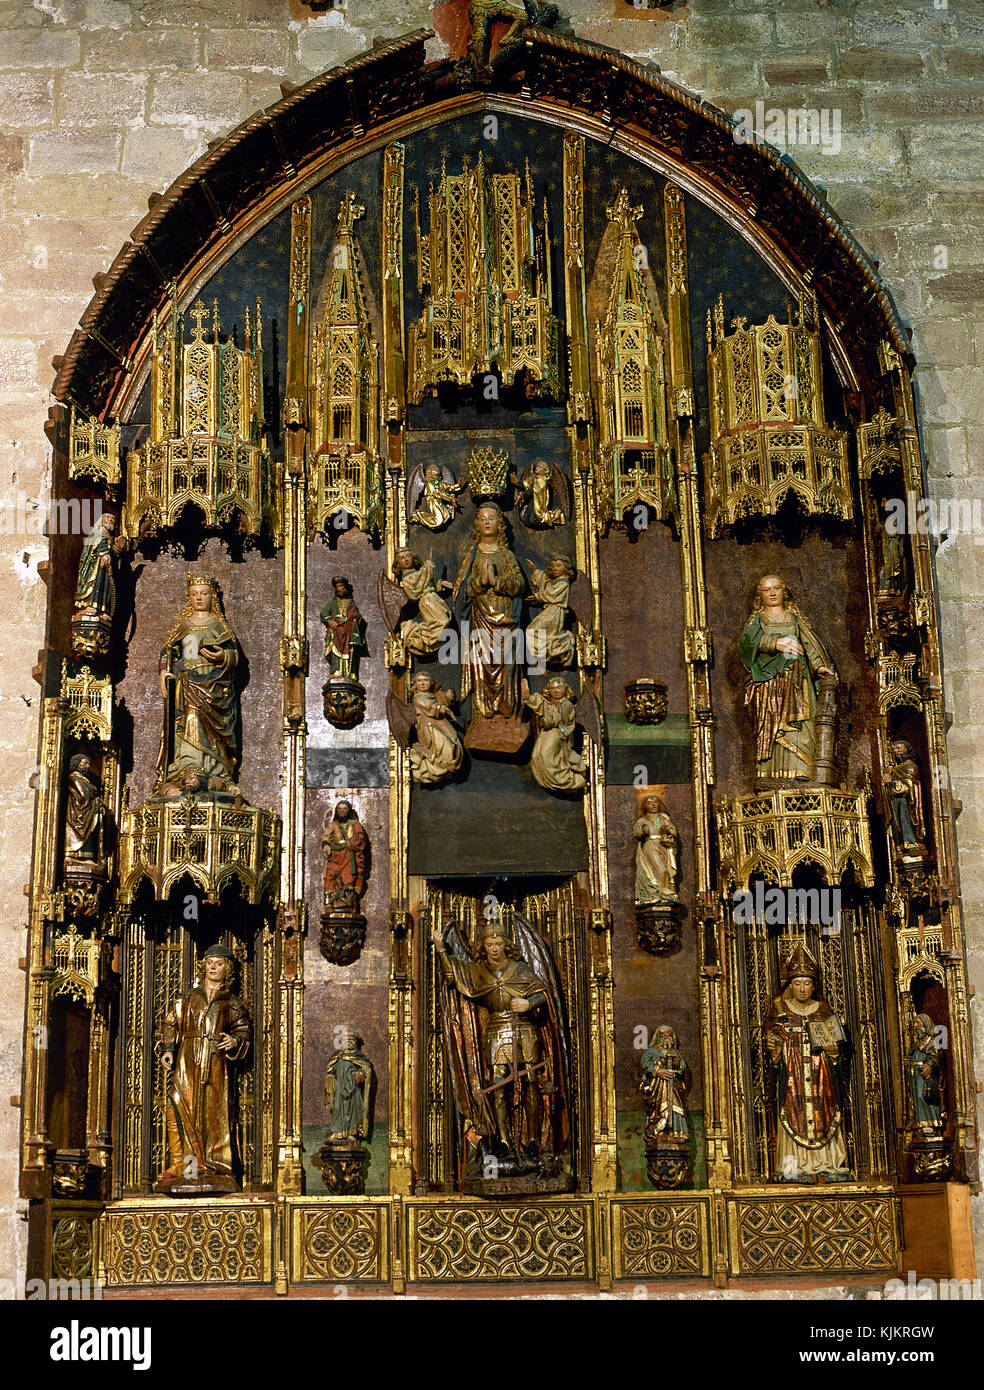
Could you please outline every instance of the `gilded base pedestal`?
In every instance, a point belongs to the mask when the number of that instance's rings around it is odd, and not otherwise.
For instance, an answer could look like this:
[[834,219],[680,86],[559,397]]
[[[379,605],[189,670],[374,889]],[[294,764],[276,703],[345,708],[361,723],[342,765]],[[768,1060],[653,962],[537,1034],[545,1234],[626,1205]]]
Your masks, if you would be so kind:
[[915,1137],[910,1144],[908,1151],[912,1164],[913,1181],[941,1181],[952,1173],[953,1161],[949,1146],[942,1137]]
[[466,1178],[461,1185],[464,1194],[486,1198],[492,1200],[516,1196],[537,1195],[545,1196],[572,1192],[575,1186],[575,1178],[569,1174],[558,1174],[550,1176],[536,1172],[528,1174],[509,1176],[488,1179],[480,1177]]
[[112,624],[112,620],[106,615],[76,615],[71,619],[72,649],[74,654],[84,660],[104,658],[109,654]]
[[672,954],[680,948],[683,908],[679,903],[639,904],[635,907],[637,939],[638,946],[650,954],[660,956]]
[[[622,1193],[596,1197],[577,1193],[514,1195],[508,1200],[483,1200],[473,1195],[435,1194],[407,1198],[337,1194],[288,1198],[283,1210],[269,1196],[241,1194],[188,1201],[130,1197],[107,1206],[98,1217],[98,1241],[107,1288],[147,1288],[187,1295],[189,1284],[272,1284],[279,1251],[287,1241],[290,1284],[389,1282],[456,1285],[493,1282],[501,1288],[531,1280],[581,1283],[601,1277],[597,1252],[610,1251],[610,1277],[618,1281],[682,1279],[709,1283],[716,1269],[725,1278],[771,1278],[788,1291],[791,1278],[860,1278],[879,1283],[910,1266],[900,1260],[899,1198],[890,1186],[850,1184],[838,1188],[738,1189],[717,1196],[709,1191]],[[968,1189],[953,1183],[905,1189],[928,1214],[927,1238],[940,1256],[939,1269],[972,1278]],[[345,1172],[345,1154],[325,1144],[317,1157],[329,1154],[322,1173]],[[949,1216],[945,1198],[967,1197],[965,1217]],[[352,1170],[359,1164],[358,1151],[348,1149]]]
[[657,1189],[670,1190],[685,1186],[692,1179],[693,1169],[689,1141],[685,1139],[680,1144],[669,1141],[646,1145],[646,1167],[649,1180]]
[[349,678],[333,677],[323,686],[323,705],[325,718],[336,728],[347,729],[355,727],[363,720],[365,713],[366,690],[359,682]]
[[320,919],[321,927],[319,941],[321,953],[328,962],[338,965],[349,965],[358,959],[366,940],[367,918],[357,914],[347,916],[324,913]]
[[654,726],[659,724],[666,718],[668,707],[668,689],[665,683],[652,678],[639,678],[625,686],[625,717],[629,723],[642,726]]
[[88,918],[96,916],[100,908],[107,877],[105,865],[80,861],[67,861],[66,866],[64,884],[66,907],[76,918]]
[[359,1144],[326,1141],[313,1157],[313,1161],[321,1173],[327,1192],[333,1196],[351,1196],[364,1194],[370,1157],[369,1151]]
[[233,1178],[220,1174],[207,1174],[196,1178],[186,1177],[182,1174],[172,1178],[162,1178],[156,1185],[155,1190],[163,1195],[175,1198],[191,1198],[210,1197],[239,1194],[241,1190]]

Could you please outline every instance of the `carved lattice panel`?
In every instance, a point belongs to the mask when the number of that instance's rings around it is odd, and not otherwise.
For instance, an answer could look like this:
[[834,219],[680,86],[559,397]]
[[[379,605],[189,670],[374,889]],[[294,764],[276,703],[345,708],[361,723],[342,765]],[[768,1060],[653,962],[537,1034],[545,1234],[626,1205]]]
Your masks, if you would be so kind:
[[90,1278],[93,1274],[95,1239],[94,1220],[76,1214],[53,1219],[51,1235],[50,1272],[53,1279],[76,1280]]
[[730,1211],[732,1273],[739,1274],[800,1274],[812,1272],[873,1272],[898,1269],[899,1256],[897,1201],[889,1191],[859,1195],[808,1197],[781,1196],[732,1201]]
[[376,1282],[388,1279],[388,1208],[384,1205],[333,1203],[329,1206],[320,1203],[316,1208],[294,1206],[292,1216],[292,1276],[295,1281],[340,1282]]
[[709,1218],[709,1206],[705,1200],[675,1200],[669,1201],[617,1202],[612,1204],[613,1242],[613,1277],[619,1279],[709,1276],[711,1264]]
[[194,1209],[156,1206],[152,1209],[120,1209],[107,1211],[104,1217],[105,1274],[107,1286],[152,1286],[215,1283],[258,1283],[270,1281],[272,1264],[272,1207],[262,1204],[235,1205],[216,1206],[197,1205]]
[[409,1207],[409,1279],[422,1282],[533,1279],[579,1280],[592,1278],[594,1261],[591,1207],[583,1202],[566,1201],[561,1203],[525,1204],[484,1204],[444,1203]]

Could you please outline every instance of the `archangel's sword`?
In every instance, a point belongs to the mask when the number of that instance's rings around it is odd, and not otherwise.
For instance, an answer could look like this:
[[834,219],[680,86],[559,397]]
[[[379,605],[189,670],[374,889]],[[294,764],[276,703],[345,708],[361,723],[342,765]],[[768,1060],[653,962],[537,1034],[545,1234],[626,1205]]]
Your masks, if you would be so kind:
[[480,1088],[480,1094],[486,1095],[510,1084],[518,1083],[523,1077],[532,1075],[536,1071],[546,1068],[547,1060],[528,1065],[518,1071],[518,1060],[515,1055],[516,1049],[514,1045],[514,1059],[510,1066],[510,1071],[505,1077],[485,1088]]

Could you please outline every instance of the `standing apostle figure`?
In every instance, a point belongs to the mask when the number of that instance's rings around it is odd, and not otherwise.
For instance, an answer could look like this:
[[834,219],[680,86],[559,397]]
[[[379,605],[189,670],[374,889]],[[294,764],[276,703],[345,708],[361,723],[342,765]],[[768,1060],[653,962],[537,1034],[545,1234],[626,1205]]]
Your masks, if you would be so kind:
[[216,944],[206,951],[200,966],[200,982],[173,1002],[164,1021],[162,1062],[169,1075],[167,1123],[169,1166],[159,1177],[156,1190],[175,1196],[196,1196],[238,1191],[238,1152],[233,1114],[234,1093],[230,1064],[244,1057],[251,1043],[251,1025],[241,1001],[230,992],[236,961],[230,948]]
[[357,912],[365,888],[368,866],[369,847],[368,838],[355,809],[349,801],[343,800],[336,805],[332,818],[326,822],[322,836],[322,848],[325,860],[324,899],[326,911]]

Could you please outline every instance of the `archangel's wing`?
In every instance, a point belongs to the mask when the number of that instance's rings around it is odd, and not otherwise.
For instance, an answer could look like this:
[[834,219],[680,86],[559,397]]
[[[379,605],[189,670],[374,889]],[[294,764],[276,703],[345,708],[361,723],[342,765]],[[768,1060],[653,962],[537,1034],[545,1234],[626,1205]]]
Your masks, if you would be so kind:
[[386,713],[390,729],[399,746],[405,750],[410,747],[411,733],[416,717],[416,712],[412,703],[403,699],[392,688],[387,692],[386,705]]
[[567,523],[572,523],[572,498],[570,481],[564,471],[554,463],[551,468],[552,506],[561,510]]
[[545,985],[558,1008],[558,1018],[566,1015],[559,975],[548,944],[529,920],[514,910],[509,915],[516,945],[522,958]]
[[568,602],[568,606],[577,623],[583,628],[590,633],[592,625],[592,596],[591,587],[586,575],[581,571],[577,571],[571,585]]
[[388,631],[394,634],[398,629],[400,620],[407,605],[407,598],[401,586],[393,581],[383,568],[379,574],[377,588],[378,603]]
[[[488,1100],[484,1093],[482,1037],[478,1006],[471,1000],[465,998],[439,965],[441,980],[438,991],[440,1024],[445,1053],[452,1081],[452,1090],[463,1128],[473,1127],[479,1134],[488,1136],[496,1131]],[[471,963],[475,957],[456,922],[452,919],[443,926],[443,940],[446,952],[452,960]]]
[[418,508],[424,489],[424,473],[422,463],[417,463],[410,470],[407,481],[407,517],[411,517]]
[[451,919],[445,925],[442,933],[445,950],[451,959],[466,962],[473,963],[475,958],[471,948],[455,920]]
[[571,1083],[571,1068],[568,1041],[567,1012],[559,975],[548,944],[532,924],[514,910],[510,917],[516,945],[522,958],[537,977],[543,982],[549,1003],[549,1012],[556,1025],[556,1045],[560,1058],[565,1098],[569,1101],[572,1094]]
[[586,734],[599,749],[602,745],[603,737],[601,713],[598,701],[590,684],[582,677],[581,692],[575,707],[576,720],[584,730]]

